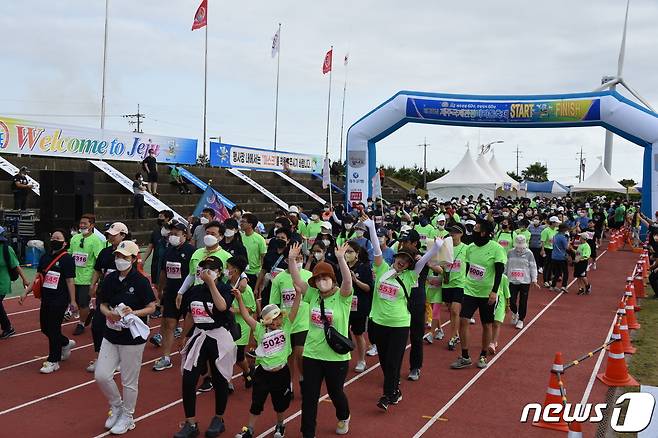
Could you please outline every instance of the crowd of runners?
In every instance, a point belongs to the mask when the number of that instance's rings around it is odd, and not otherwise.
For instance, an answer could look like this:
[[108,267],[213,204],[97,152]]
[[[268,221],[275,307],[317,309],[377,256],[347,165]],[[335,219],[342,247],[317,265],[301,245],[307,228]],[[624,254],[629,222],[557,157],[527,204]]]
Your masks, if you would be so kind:
[[[125,224],[117,221],[103,231],[107,242],[95,235],[95,216],[84,214],[73,237],[68,230],[53,230],[33,282],[28,282],[11,249],[2,266],[24,280],[25,293],[41,297],[40,324],[50,349],[40,373],[55,373],[70,356],[77,336],[91,329],[96,357],[88,366],[110,407],[104,428],[117,435],[133,429],[143,351],[148,340],[163,351],[152,369],[174,377],[172,352],[181,351],[180,368],[184,417],[181,429],[171,433],[176,438],[192,438],[202,430],[196,416],[197,391],[214,391],[215,413],[204,433],[213,438],[225,431],[223,416],[230,411],[229,394],[234,391],[252,391],[248,421],[235,438],[253,438],[269,395],[277,420],[274,437],[285,436],[284,415],[294,397],[302,397],[301,436],[314,438],[319,398],[323,381],[335,409],[338,435],[348,434],[351,418],[349,401],[342,388],[351,365],[358,374],[367,369],[366,356],[378,356],[383,374],[381,394],[373,394],[373,402],[384,412],[402,401],[401,374],[411,382],[421,379],[424,347],[438,343],[459,354],[446,368],[487,367],[488,358],[497,353],[499,328],[506,322],[522,330],[532,289],[542,287],[567,294],[570,277],[577,280],[577,295],[595,295],[587,275],[596,268],[597,251],[607,228],[628,227],[636,240],[642,223],[655,232],[658,219],[641,216],[637,202],[602,197],[574,200],[569,197],[526,199],[468,197],[442,202],[412,196],[395,204],[372,202],[354,204],[348,213],[340,205],[304,212],[300,207],[274,211],[271,218],[260,218],[235,206],[227,220],[217,222],[213,209],[204,209],[200,217],[189,217],[189,225],[175,220],[172,211],[161,211],[147,249],[141,252]],[[1,338],[7,338],[15,333],[0,301]],[[481,343],[468,336],[476,311],[483,329]],[[241,370],[245,389],[233,387],[231,379],[235,365]],[[64,318],[79,318],[70,337],[61,331]],[[162,318],[159,334],[149,335],[148,318]],[[410,347],[409,371],[401,370],[407,343]],[[446,334],[442,328],[441,307],[450,315]],[[0,271],[2,291],[10,280]],[[658,251],[658,233],[649,246]],[[112,376],[119,371],[122,391]],[[150,258],[150,273],[142,268]],[[269,230],[262,224],[273,220]]]

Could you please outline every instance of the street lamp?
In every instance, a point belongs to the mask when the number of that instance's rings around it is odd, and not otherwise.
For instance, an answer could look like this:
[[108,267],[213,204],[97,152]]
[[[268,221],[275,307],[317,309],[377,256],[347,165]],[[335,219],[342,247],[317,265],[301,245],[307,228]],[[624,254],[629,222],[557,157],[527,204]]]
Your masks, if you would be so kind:
[[500,143],[504,143],[504,141],[502,140],[497,140],[480,146],[481,149],[480,154],[483,155],[487,153],[488,153],[491,148],[492,145]]

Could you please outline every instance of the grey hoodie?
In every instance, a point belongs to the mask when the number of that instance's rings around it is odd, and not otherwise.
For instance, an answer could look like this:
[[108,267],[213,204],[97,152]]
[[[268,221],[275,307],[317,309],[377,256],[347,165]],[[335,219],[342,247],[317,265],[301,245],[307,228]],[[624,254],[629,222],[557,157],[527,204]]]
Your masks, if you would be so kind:
[[527,284],[537,281],[537,268],[533,253],[527,248],[520,250],[515,248],[507,253],[508,259],[506,266],[505,273],[509,279],[510,283],[515,284]]

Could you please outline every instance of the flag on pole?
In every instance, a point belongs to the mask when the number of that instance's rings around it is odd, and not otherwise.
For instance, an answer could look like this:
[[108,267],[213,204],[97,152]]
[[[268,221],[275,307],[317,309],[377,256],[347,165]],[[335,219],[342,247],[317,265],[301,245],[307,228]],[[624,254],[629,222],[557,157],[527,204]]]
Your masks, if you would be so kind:
[[332,49],[327,52],[327,53],[325,57],[322,69],[323,74],[325,74],[331,71],[332,69],[332,61],[333,49]]
[[325,156],[322,175],[322,187],[323,189],[327,189],[331,185],[330,168],[329,158]]
[[207,0],[203,0],[199,6],[196,12],[191,30],[193,31],[205,27],[207,24]]
[[382,198],[382,190],[380,176],[379,172],[376,172],[372,179],[372,191],[371,198],[374,200],[378,198]]
[[271,55],[273,59],[279,52],[280,38],[280,27],[275,34],[272,39],[272,48]]
[[348,65],[349,53],[346,53],[345,57],[344,58],[344,65],[346,66]]

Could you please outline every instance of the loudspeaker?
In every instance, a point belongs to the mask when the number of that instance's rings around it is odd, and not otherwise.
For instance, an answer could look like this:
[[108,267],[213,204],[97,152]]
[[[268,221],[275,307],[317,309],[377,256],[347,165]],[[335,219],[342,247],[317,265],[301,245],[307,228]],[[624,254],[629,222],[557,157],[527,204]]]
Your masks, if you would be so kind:
[[92,172],[54,171],[45,171],[40,171],[40,233],[47,233],[56,228],[62,228],[67,229],[72,226],[77,227],[77,222],[82,214],[94,212],[94,181]]

